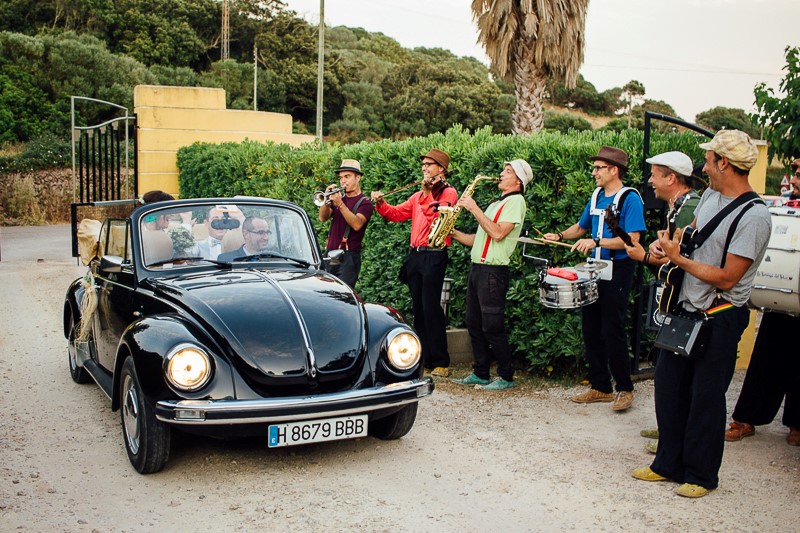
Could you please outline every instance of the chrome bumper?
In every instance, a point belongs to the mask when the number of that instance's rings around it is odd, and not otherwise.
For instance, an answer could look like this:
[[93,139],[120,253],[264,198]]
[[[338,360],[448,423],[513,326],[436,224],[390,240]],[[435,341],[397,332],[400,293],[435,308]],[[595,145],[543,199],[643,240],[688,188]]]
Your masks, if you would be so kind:
[[343,392],[301,397],[275,398],[254,400],[163,400],[156,403],[156,417],[161,421],[172,424],[187,425],[217,425],[269,423],[323,418],[368,413],[374,411],[396,407],[415,402],[432,393],[435,387],[431,377],[380,386]]

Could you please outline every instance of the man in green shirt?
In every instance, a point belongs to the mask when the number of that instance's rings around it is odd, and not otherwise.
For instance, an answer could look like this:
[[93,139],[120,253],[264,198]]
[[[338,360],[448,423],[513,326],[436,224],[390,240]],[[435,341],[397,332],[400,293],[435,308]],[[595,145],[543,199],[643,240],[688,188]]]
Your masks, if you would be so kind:
[[[693,189],[695,179],[692,175],[693,164],[688,155],[678,151],[672,151],[656,155],[646,160],[651,166],[651,175],[648,181],[654,191],[656,198],[666,202],[670,210],[667,218],[672,230],[690,225],[694,220],[694,211],[700,199],[700,194]],[[646,251],[640,244],[636,243],[631,247],[625,247],[629,257],[637,261],[643,262],[647,265],[658,267],[668,262],[656,239]]]
[[[480,209],[472,197],[461,197],[457,205],[473,214],[479,225],[476,234],[466,234],[454,228],[452,235],[459,243],[471,247],[471,270],[469,274],[466,301],[466,323],[471,340],[474,358],[473,373],[454,382],[490,391],[504,390],[514,386],[513,377],[514,371],[511,351],[504,322],[504,313],[509,281],[509,262],[520,234],[526,211],[526,203],[522,193],[532,178],[531,166],[522,159],[505,162],[498,186],[502,196],[489,205],[485,212]],[[490,366],[493,355],[496,360],[498,377],[490,382]]]

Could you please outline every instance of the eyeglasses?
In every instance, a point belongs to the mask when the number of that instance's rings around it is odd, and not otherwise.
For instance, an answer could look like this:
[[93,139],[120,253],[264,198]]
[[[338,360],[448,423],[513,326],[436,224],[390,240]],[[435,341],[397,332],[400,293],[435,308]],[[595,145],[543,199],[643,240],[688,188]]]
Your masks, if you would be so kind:
[[421,164],[422,168],[426,168],[433,165],[434,165],[438,164],[434,162],[422,162]]
[[595,172],[596,172],[602,169],[608,168],[611,166],[607,165],[595,165],[592,167],[592,171]]
[[260,236],[271,235],[271,230],[262,230],[260,231],[246,230],[250,233],[255,234]]

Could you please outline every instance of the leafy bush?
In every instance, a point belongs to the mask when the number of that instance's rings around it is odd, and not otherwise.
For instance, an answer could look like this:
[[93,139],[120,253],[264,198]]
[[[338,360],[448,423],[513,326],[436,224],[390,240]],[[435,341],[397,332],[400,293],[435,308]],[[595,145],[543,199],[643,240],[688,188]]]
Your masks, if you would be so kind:
[[[588,159],[603,145],[614,145],[628,152],[632,162],[626,184],[638,186],[642,183],[641,167],[643,132],[633,129],[619,133],[596,131],[540,134],[528,137],[493,134],[488,127],[471,134],[458,125],[443,133],[397,141],[386,140],[348,145],[310,145],[295,149],[288,146],[250,142],[215,145],[197,143],[178,152],[181,197],[212,197],[239,194],[278,198],[296,202],[310,214],[320,240],[324,243],[329,228],[318,221],[311,194],[336,181],[333,171],[344,157],[358,159],[365,172],[361,185],[366,194],[375,190],[386,191],[421,179],[419,157],[433,147],[447,151],[452,157],[450,181],[460,192],[479,174],[499,176],[503,161],[521,157],[528,160],[535,176],[525,193],[528,206],[524,230],[546,232],[565,228],[577,221],[594,188]],[[543,374],[575,372],[582,367],[581,323],[579,310],[552,310],[541,307],[538,297],[538,269],[517,253],[514,257],[507,312],[511,344],[530,369]],[[367,228],[358,292],[365,300],[387,303],[407,314],[412,306],[406,287],[397,281],[397,273],[408,252],[410,224],[388,223],[376,214]],[[447,276],[453,279],[450,325],[464,325],[466,275],[470,267],[469,249],[455,242],[451,250]],[[698,148],[698,139],[690,133],[653,134],[651,151],[682,150],[698,161],[704,152]],[[560,266],[570,266],[584,259],[562,247],[531,248],[527,250]],[[484,208],[497,193],[496,188],[484,185],[476,191],[475,200]],[[465,212],[456,223],[458,228],[470,232],[476,229],[475,219]],[[389,198],[391,204],[401,203],[412,193],[414,188]]]
[[559,112],[545,109],[544,118],[544,129],[550,131],[557,131],[563,133],[567,133],[571,130],[580,131],[592,130],[592,126],[590,122],[574,114],[566,112]]

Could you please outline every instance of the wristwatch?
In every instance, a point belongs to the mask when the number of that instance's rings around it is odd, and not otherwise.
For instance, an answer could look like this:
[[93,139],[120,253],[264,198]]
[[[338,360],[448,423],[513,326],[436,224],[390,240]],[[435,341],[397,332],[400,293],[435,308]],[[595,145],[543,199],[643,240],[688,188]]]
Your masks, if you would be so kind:
[[593,240],[594,240],[596,247],[600,247],[600,238],[595,237]]

